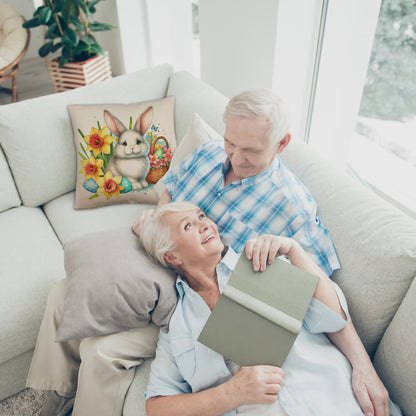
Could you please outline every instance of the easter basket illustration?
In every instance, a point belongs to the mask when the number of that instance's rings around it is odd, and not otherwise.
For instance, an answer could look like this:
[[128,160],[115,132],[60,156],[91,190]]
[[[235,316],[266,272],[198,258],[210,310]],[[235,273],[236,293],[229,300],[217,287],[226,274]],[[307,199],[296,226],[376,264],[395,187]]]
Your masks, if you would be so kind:
[[[152,140],[148,156],[150,163],[150,169],[146,177],[146,181],[150,184],[154,184],[158,182],[165,174],[168,170],[171,162],[172,154],[172,150],[169,145],[168,140],[163,136],[158,136]],[[160,145],[160,141],[165,141],[165,146]]]

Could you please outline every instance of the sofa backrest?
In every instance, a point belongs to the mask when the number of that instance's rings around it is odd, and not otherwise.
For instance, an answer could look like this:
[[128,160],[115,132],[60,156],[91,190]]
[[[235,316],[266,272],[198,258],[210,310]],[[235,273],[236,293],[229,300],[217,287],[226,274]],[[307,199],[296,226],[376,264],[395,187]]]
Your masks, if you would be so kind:
[[[66,92],[6,105],[0,107],[0,142],[5,153],[23,204],[27,206],[39,206],[59,196],[75,189],[76,167],[76,155],[70,118],[67,109],[68,104],[120,103],[124,104],[164,98],[167,92],[169,78],[172,73],[172,67],[168,65],[162,65],[158,67],[143,70],[88,86]],[[111,89],[107,86],[111,82]]]
[[341,287],[346,295],[352,320],[370,356],[374,358],[374,365],[394,400],[400,404],[405,414],[414,414],[416,407],[416,382],[414,376],[416,372],[416,361],[412,359],[416,345],[416,221],[386,202],[331,163],[321,157],[307,145],[291,143],[282,155],[282,161],[304,182],[318,203],[318,214],[326,225],[335,245],[342,268],[335,272],[332,277]]
[[0,213],[6,210],[20,205],[21,201],[16,188],[6,159],[2,149],[0,145]]
[[362,339],[369,353],[373,355],[381,338],[401,303],[416,274],[416,222],[412,219],[379,197],[331,163],[323,158],[307,145],[291,143],[282,155],[282,160],[303,182],[317,201],[319,215],[327,227],[335,246],[342,267],[331,276],[343,289],[350,305],[350,311]]

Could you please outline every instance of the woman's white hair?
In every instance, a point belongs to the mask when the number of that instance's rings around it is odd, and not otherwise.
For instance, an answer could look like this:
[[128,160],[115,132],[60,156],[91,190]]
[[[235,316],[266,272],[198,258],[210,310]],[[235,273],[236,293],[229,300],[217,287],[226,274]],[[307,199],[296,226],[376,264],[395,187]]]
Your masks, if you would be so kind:
[[189,202],[172,202],[159,207],[154,213],[143,225],[140,235],[140,239],[146,252],[154,259],[162,264],[163,266],[168,267],[164,257],[166,253],[175,249],[175,245],[172,238],[170,228],[164,223],[163,218],[167,213],[174,212],[180,212],[194,210],[199,210],[199,207]]
[[223,116],[224,123],[227,123],[227,119],[230,117],[265,119],[268,125],[268,136],[275,145],[282,140],[289,131],[289,116],[286,105],[281,98],[272,91],[267,89],[257,89],[243,92],[233,97],[229,102],[225,109]]

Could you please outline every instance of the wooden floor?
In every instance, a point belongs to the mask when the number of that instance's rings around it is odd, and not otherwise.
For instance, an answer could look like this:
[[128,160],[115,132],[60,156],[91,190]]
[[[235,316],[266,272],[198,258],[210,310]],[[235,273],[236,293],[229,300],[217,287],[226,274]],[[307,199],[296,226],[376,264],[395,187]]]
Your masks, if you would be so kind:
[[[17,85],[18,101],[21,101],[40,96],[51,94],[55,92],[53,86],[49,71],[43,59],[36,56],[32,57],[24,58],[19,65],[19,69],[17,75]],[[0,105],[11,103],[11,94],[8,93],[2,90],[2,87],[11,87],[11,79],[5,82],[0,84]]]

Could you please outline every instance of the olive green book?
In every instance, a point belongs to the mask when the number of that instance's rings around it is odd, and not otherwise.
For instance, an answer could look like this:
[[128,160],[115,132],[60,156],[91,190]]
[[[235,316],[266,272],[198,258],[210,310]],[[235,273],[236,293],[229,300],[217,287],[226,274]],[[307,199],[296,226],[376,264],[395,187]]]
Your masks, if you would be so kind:
[[318,278],[278,258],[262,272],[255,272],[250,261],[242,254],[229,280],[202,331],[199,337],[198,341],[238,364],[244,366],[267,364],[281,367],[300,331],[303,320],[318,282]]

